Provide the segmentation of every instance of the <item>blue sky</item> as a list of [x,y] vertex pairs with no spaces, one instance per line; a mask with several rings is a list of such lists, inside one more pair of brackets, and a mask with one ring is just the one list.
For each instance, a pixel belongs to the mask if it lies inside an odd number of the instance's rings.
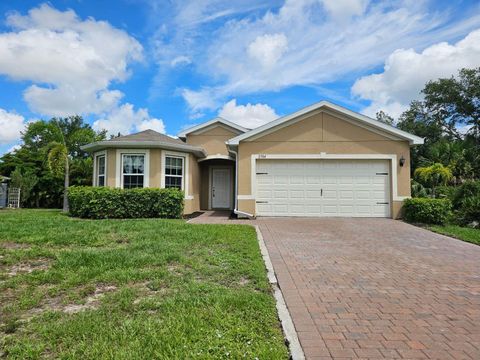
[[460,67],[480,67],[480,3],[476,1],[444,1],[294,0],[290,1],[216,0],[195,0],[161,1],[133,0],[103,1],[71,0],[43,2],[6,0],[0,3],[0,155],[10,150],[20,141],[20,133],[28,121],[79,113],[97,129],[106,129],[111,133],[128,133],[151,128],[173,135],[183,128],[219,115],[247,127],[254,127],[318,101],[326,99],[371,116],[381,109],[397,118],[412,100],[419,98],[419,91],[427,80],[454,75]]

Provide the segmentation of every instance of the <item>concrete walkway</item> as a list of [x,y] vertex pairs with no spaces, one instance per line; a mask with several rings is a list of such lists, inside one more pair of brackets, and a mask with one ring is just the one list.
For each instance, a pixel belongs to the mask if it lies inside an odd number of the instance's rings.
[[451,359],[480,359],[480,247],[421,229],[402,222],[388,219],[300,218],[263,218],[252,221],[227,220],[223,213],[207,213],[192,220],[191,223],[245,223],[259,226],[268,249],[281,289],[307,359],[351,359],[355,358],[388,359],[404,358]]

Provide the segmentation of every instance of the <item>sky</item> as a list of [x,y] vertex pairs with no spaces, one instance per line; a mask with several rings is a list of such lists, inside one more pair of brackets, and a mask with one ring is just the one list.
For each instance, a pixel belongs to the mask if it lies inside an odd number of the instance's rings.
[[115,0],[62,0],[50,2],[2,0],[0,4],[0,155],[18,148],[22,131],[30,121],[79,114],[97,130],[107,129],[110,134],[125,134],[151,129],[173,136],[185,128],[219,116],[248,128],[253,128],[322,100],[327,100],[373,117],[380,109],[397,119],[413,99],[421,99],[420,91],[427,81],[456,74],[461,67],[480,67],[480,1],[406,0],[384,1],[356,0],[273,0],[269,1],[235,0],[224,1],[212,0]]

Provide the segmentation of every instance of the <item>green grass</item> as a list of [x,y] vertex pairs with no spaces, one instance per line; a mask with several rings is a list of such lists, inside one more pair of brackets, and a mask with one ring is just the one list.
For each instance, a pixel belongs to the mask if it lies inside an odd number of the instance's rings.
[[456,225],[447,225],[443,226],[439,225],[432,225],[427,228],[433,231],[439,233],[460,239],[461,240],[475,244],[480,246],[480,229],[469,228]]
[[[9,210],[0,212],[0,357],[16,359],[56,358],[69,359],[207,359],[213,358],[286,359],[288,355],[277,316],[274,301],[253,228],[239,225],[190,225],[181,220],[160,220],[156,219],[91,221],[70,218],[56,211],[40,210]],[[72,306],[82,310],[71,313]]]

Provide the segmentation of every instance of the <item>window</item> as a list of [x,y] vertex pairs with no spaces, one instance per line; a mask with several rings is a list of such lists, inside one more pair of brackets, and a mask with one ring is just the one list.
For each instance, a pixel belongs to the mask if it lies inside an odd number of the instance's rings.
[[127,189],[134,188],[144,188],[145,159],[145,155],[141,154],[122,154],[122,170],[123,184],[123,188]]
[[96,160],[96,164],[97,168],[96,167],[97,181],[97,186],[105,186],[105,176],[106,164],[106,160],[105,155],[100,155],[102,156],[97,156]]
[[165,188],[177,188],[181,190],[183,187],[183,169],[184,157],[169,156],[165,156]]

